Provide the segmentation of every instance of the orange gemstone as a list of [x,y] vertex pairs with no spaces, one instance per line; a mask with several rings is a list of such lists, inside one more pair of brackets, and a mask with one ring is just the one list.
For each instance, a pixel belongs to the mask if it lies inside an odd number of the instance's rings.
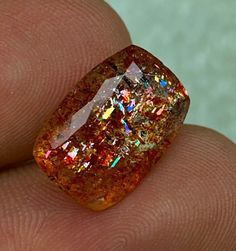
[[137,186],[149,171],[156,163],[172,140],[181,126],[188,110],[189,104],[189,98],[183,86],[174,74],[156,58],[145,50],[133,45],[131,45],[108,59],[96,67],[81,80],[76,87],[65,99],[41,131],[35,143],[34,152],[35,159],[41,168],[65,191],[82,205],[96,211],[103,210],[112,206],[122,199]]

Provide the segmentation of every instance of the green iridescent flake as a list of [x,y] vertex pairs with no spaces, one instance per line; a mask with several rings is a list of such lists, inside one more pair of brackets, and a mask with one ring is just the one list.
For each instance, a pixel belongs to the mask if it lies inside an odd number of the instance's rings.
[[111,166],[111,168],[114,168],[117,164],[121,158],[119,155],[114,161]]
[[138,139],[135,141],[135,145],[138,147],[140,145],[140,141]]

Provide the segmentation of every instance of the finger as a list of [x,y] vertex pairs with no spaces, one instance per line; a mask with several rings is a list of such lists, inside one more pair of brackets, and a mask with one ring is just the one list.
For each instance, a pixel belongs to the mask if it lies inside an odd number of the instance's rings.
[[78,0],[74,1],[50,0],[37,0],[33,2],[29,0],[5,0],[0,3],[0,97],[0,166],[23,160],[31,157],[32,147],[34,139],[45,118],[54,110],[68,92],[84,74],[107,57],[131,43],[127,30],[121,20],[104,1],[94,0]]
[[93,251],[141,251],[145,250],[154,251],[193,251],[208,250],[212,251],[233,250],[236,245],[235,231],[236,227],[236,200],[235,196],[236,188],[236,148],[234,144],[222,136],[208,129],[190,126],[185,126],[176,140],[166,154],[139,187],[118,205],[106,211],[99,213],[94,213],[80,207],[51,183],[39,169],[32,164],[25,168],[12,169],[2,172],[0,183],[0,198],[1,202],[0,209],[0,250],[29,250],[39,251],[43,250],[74,251],[80,250]]

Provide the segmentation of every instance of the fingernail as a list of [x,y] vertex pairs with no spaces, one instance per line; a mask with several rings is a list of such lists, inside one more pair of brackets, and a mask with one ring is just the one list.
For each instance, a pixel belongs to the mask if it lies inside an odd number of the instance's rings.
[[43,128],[37,138],[34,148],[34,156],[38,164],[47,175],[80,204],[95,211],[100,211],[115,205],[138,186],[145,176],[156,163],[174,138],[184,121],[190,102],[188,95],[182,84],[174,74],[156,58],[148,52],[136,46],[132,45],[107,59],[92,70],[78,83],[76,87],[64,100]]

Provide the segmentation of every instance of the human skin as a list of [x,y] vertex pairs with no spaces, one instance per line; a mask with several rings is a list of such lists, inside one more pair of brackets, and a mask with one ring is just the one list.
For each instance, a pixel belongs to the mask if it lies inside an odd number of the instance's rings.
[[101,0],[78,0],[74,1],[50,0],[3,0],[0,4],[0,126],[0,185],[0,250],[7,251],[133,251],[202,251],[234,251],[236,246],[236,147],[234,143],[213,130],[197,126],[185,125],[171,147],[137,189],[116,206],[103,212],[97,213],[82,208],[56,187],[40,170],[32,160],[32,147],[38,131],[42,126],[43,121],[53,112],[67,93],[86,72],[106,58],[131,43],[127,29],[114,11]]

